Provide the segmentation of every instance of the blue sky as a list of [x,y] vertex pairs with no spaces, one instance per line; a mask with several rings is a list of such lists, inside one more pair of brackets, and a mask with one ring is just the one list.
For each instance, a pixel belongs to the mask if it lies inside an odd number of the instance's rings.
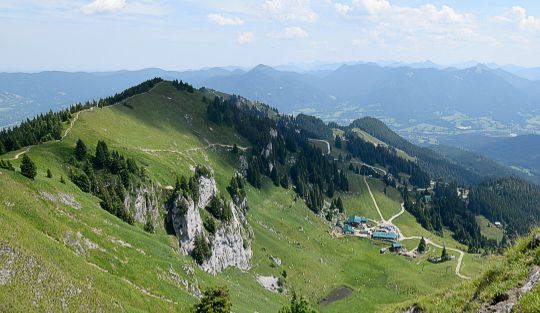
[[392,60],[410,62],[430,60],[444,65],[468,61],[491,62],[529,66],[540,66],[540,1],[491,1],[452,0],[447,1],[357,0],[236,0],[227,1],[189,0],[182,1],[146,0],[0,0],[0,71],[81,70],[112,70],[157,67],[173,70],[230,65],[251,66],[261,63],[272,65],[295,63]]

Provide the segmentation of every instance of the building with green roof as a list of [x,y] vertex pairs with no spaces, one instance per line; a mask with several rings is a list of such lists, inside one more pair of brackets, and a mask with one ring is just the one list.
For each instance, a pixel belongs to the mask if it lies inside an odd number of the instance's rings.
[[392,232],[374,231],[372,235],[372,239],[377,239],[389,241],[394,241],[398,239],[398,234]]
[[343,229],[343,234],[353,234],[354,232],[354,228],[349,225],[345,225]]
[[366,217],[354,216],[350,216],[344,223],[353,226],[358,226],[362,224],[364,224],[368,222],[368,220]]

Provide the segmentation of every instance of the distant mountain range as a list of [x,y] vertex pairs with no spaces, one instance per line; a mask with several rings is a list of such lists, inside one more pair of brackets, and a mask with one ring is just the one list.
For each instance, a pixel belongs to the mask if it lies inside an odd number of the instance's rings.
[[65,107],[75,102],[85,101],[111,94],[150,78],[158,76],[168,79],[180,79],[199,87],[207,87],[229,93],[242,95],[268,104],[286,113],[306,113],[320,117],[324,120],[347,124],[361,116],[374,116],[383,120],[404,137],[418,143],[436,141],[445,136],[479,133],[500,136],[508,136],[514,133],[523,134],[540,131],[540,114],[537,109],[540,103],[540,81],[534,81],[515,74],[528,72],[529,77],[534,77],[534,69],[526,69],[514,66],[478,65],[466,68],[445,68],[429,61],[416,63],[404,64],[397,62],[330,64],[303,66],[286,65],[275,68],[261,64],[249,70],[237,67],[213,68],[180,72],[151,69],[131,71],[88,73],[45,72],[33,74],[11,73],[0,73],[0,126],[9,126],[38,113]]
[[540,102],[539,82],[531,81],[513,74],[500,68],[494,69],[484,65],[463,69],[450,68],[442,69],[426,67],[422,68],[383,66],[372,63],[339,66],[336,70],[300,73],[277,70],[268,66],[260,65],[247,72],[240,72],[225,76],[216,76],[194,83],[231,93],[242,94],[253,99],[260,100],[285,112],[303,112],[313,114],[327,120],[337,121],[345,124],[360,116],[367,115],[379,117],[396,129],[411,134],[422,133],[426,125],[431,127],[429,133],[438,132],[442,134],[472,131],[490,132],[500,135],[508,135],[515,131],[530,129],[530,118],[535,116],[535,109]]

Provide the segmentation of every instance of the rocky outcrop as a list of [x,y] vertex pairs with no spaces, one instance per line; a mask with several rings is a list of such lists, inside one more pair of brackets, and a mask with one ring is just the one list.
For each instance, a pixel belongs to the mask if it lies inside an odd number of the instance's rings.
[[213,274],[220,272],[225,268],[233,266],[245,271],[249,269],[251,265],[250,263],[252,255],[251,244],[251,233],[243,212],[243,208],[231,202],[229,205],[233,215],[231,221],[222,225],[213,237],[212,254],[210,258],[203,263],[202,268],[206,271]]
[[181,196],[177,198],[177,199],[171,209],[172,219],[174,230],[179,240],[181,252],[186,255],[193,251],[194,243],[196,236],[204,232],[203,222],[196,206],[195,205],[192,199]]
[[263,287],[268,290],[275,293],[278,293],[280,289],[279,283],[279,279],[277,277],[273,276],[263,276],[257,275],[256,278],[257,282]]
[[242,270],[249,270],[252,255],[251,244],[252,232],[243,213],[247,205],[245,199],[238,199],[228,204],[233,216],[229,221],[223,221],[214,234],[207,232],[204,227],[200,212],[206,208],[214,197],[218,197],[218,189],[212,173],[209,174],[197,177],[199,189],[199,198],[196,204],[188,195],[178,194],[176,199],[170,203],[168,208],[174,230],[178,238],[181,251],[184,255],[192,254],[194,248],[196,236],[203,235],[211,242],[212,255],[201,264],[202,269],[210,273],[215,274],[228,267],[236,267]]
[[124,200],[124,206],[128,211],[132,213],[135,221],[146,224],[149,218],[153,225],[158,225],[159,215],[160,217],[159,210],[162,202],[161,191],[152,182],[151,184],[138,186],[131,189]]
[[528,278],[524,281],[520,287],[517,287],[507,291],[506,293],[497,294],[490,302],[484,304],[479,308],[478,313],[508,313],[513,312],[513,308],[520,298],[526,294],[535,286],[540,282],[540,266],[533,266],[529,271]]

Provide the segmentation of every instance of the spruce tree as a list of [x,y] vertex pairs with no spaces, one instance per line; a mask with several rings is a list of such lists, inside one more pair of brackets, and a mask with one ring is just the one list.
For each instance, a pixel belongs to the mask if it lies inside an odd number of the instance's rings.
[[425,252],[427,247],[426,246],[426,242],[424,237],[422,237],[419,243],[417,250],[419,253],[423,253]]
[[294,291],[293,293],[290,304],[281,308],[278,313],[315,313],[315,309],[314,311],[309,305],[307,301],[301,296],[299,297]]
[[344,212],[344,206],[341,198],[339,196],[336,202],[336,206],[341,214],[342,213]]
[[204,292],[203,296],[200,300],[192,309],[192,313],[230,313],[232,309],[232,304],[230,299],[229,290],[225,287],[220,287],[216,288],[212,288],[205,291]]
[[443,248],[441,255],[441,259],[442,261],[446,261],[450,258],[449,257],[447,253],[446,247],[444,245]]
[[52,174],[51,170],[49,169],[47,169],[47,178],[52,178],[53,177]]
[[23,156],[22,162],[20,167],[22,175],[31,179],[34,179],[37,174],[37,168],[35,164],[26,153]]
[[276,167],[275,165],[272,169],[270,176],[270,177],[273,182],[275,186],[279,186],[279,177],[278,172]]
[[96,147],[96,151],[94,161],[96,167],[101,168],[108,166],[110,158],[110,156],[108,148],[105,142],[103,141],[98,141],[98,143]]
[[336,136],[335,141],[335,147],[339,149],[343,148],[342,147],[342,141],[340,136],[338,136],[340,135]]
[[86,157],[87,153],[87,148],[83,141],[80,139],[78,139],[75,149],[75,155],[77,159],[77,160],[81,161],[82,160]]

